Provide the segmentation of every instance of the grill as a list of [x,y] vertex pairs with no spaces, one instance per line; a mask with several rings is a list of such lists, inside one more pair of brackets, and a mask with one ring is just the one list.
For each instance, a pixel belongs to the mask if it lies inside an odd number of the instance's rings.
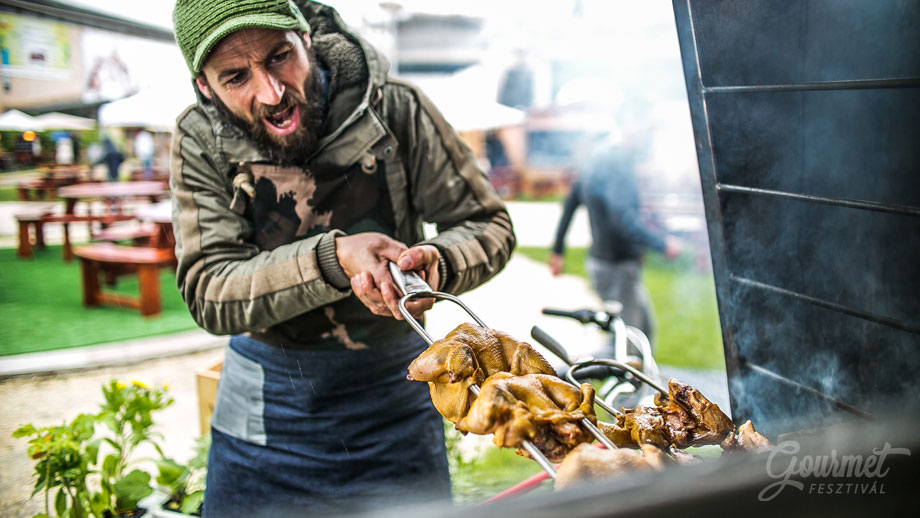
[[[721,515],[784,516],[915,515],[912,495],[918,470],[920,386],[920,47],[920,3],[909,0],[672,0],[695,138],[728,375],[732,419],[739,424],[749,419],[772,440],[795,431],[801,455],[872,457],[887,443],[913,453],[887,457],[888,477],[833,477],[804,473],[790,478],[804,485],[766,503],[757,498],[785,466],[771,466],[767,454],[725,456],[693,466],[656,473],[637,473],[560,492],[500,501],[474,509],[478,516],[580,517]],[[884,496],[867,492],[829,495],[813,491],[827,483],[884,483]],[[400,509],[399,516],[466,516],[470,509]]]
[[886,413],[895,405],[917,408],[920,365],[920,144],[920,5],[905,1],[673,1],[699,162],[728,375],[732,414],[737,423],[750,418],[768,435],[845,420],[873,418]]

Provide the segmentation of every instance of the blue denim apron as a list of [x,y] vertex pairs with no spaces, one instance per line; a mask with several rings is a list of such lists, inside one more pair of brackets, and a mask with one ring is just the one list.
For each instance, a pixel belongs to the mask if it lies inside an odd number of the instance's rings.
[[414,332],[397,343],[362,350],[324,351],[294,350],[271,346],[242,335],[231,337],[224,361],[212,423],[212,444],[209,458],[204,513],[205,518],[244,516],[309,516],[359,511],[366,508],[450,498],[450,487],[441,416],[433,408],[426,384],[406,380],[408,363],[427,346]]

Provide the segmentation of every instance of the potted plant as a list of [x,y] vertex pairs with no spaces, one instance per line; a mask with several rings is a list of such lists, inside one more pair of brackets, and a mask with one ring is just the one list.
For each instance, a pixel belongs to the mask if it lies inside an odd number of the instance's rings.
[[146,508],[153,518],[170,518],[194,516],[200,516],[204,495],[206,468],[210,443],[210,436],[204,436],[196,441],[194,456],[185,464],[181,464],[172,459],[165,457],[155,462],[158,468],[158,476],[156,477],[157,491],[139,503],[139,506]]
[[[152,413],[171,405],[173,400],[166,395],[166,387],[152,388],[136,380],[129,386],[113,380],[102,388],[104,401],[98,414],[81,414],[66,424],[37,428],[31,424],[24,425],[13,433],[13,437],[29,437],[28,455],[35,460],[35,486],[32,494],[44,493],[45,511],[33,518],[67,517],[72,518],[111,518],[140,516],[137,503],[152,493],[151,476],[146,472],[132,467],[135,462],[131,455],[140,444],[149,443],[162,455],[162,450],[154,439],[158,436],[152,432]],[[110,433],[97,437],[97,427],[101,423]]]

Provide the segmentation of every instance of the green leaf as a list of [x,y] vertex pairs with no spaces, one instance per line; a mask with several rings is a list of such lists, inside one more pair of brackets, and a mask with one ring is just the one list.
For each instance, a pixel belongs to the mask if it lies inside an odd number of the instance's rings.
[[162,485],[171,487],[176,483],[186,470],[183,466],[171,459],[165,458],[154,462],[159,470],[159,474],[156,479],[157,483]]
[[55,499],[55,509],[56,513],[60,516],[64,515],[67,509],[67,497],[64,489],[63,488],[59,490]]
[[101,439],[97,439],[90,442],[86,444],[86,452],[88,463],[95,464],[97,461],[99,448],[101,443]]
[[16,438],[20,438],[26,436],[32,435],[38,431],[32,424],[28,424],[22,426],[13,432],[12,437]]
[[139,501],[152,493],[153,489],[150,485],[151,476],[147,473],[140,470],[135,469],[115,482],[114,486],[114,490],[116,498],[116,505],[118,509],[134,509]]
[[204,490],[199,490],[190,494],[182,501],[181,512],[187,514],[192,514],[198,511],[203,503],[204,495]]
[[102,464],[102,471],[104,476],[109,477],[114,477],[117,475],[116,471],[119,460],[118,456],[112,454],[108,454],[105,458]]

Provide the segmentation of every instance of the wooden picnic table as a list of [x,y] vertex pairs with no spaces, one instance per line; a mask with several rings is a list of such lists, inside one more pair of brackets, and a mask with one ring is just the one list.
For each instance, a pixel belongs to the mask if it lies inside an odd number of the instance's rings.
[[135,212],[135,217],[139,220],[153,223],[156,227],[157,231],[150,241],[150,246],[157,248],[168,248],[173,254],[174,259],[174,250],[176,242],[173,231],[172,220],[172,202],[169,200],[164,200],[148,205],[144,205],[137,208]]
[[37,168],[39,175],[35,178],[21,183],[17,186],[18,198],[22,201],[28,201],[32,199],[47,199],[52,200],[56,199],[57,190],[62,187],[89,181],[89,167],[84,164],[45,164]]
[[[62,222],[64,229],[63,257],[66,262],[73,259],[73,252],[69,237],[69,223],[73,222],[86,221],[91,224],[95,222],[106,224],[116,221],[135,219],[133,215],[127,215],[122,211],[120,202],[126,199],[145,198],[155,203],[168,194],[168,188],[164,182],[152,181],[142,181],[138,182],[107,182],[83,183],[64,187],[58,190],[58,196],[65,200],[65,211],[63,216],[52,217],[49,221]],[[76,215],[75,211],[78,201],[104,200],[107,209],[100,215],[89,214],[85,216]]]
[[168,193],[167,185],[160,181],[132,181],[128,182],[102,182],[82,183],[68,186],[58,189],[58,196],[65,200],[65,214],[73,214],[77,202],[85,200],[105,200],[109,202],[131,198],[148,198],[152,202],[156,202]]

